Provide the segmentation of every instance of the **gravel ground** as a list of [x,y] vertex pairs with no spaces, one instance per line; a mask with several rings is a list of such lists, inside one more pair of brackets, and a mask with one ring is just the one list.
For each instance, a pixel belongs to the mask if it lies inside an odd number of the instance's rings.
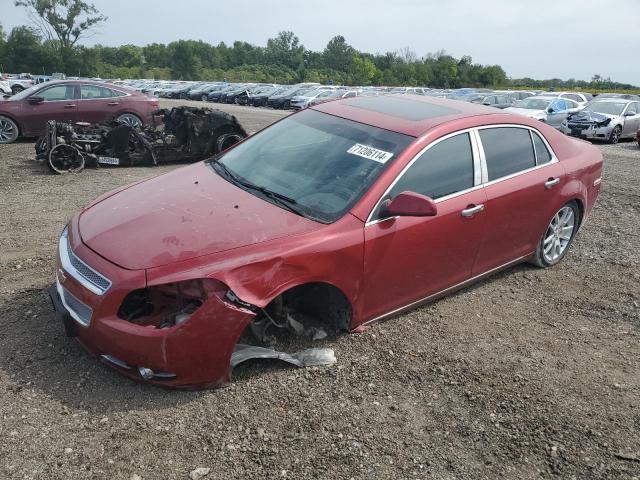
[[[605,175],[598,205],[562,265],[544,270],[520,265],[433,304],[373,327],[365,333],[343,336],[333,344],[339,362],[334,367],[300,370],[271,363],[256,363],[237,369],[232,385],[226,389],[196,392],[169,391],[137,384],[96,363],[75,343],[68,340],[54,318],[44,289],[53,281],[57,235],[72,212],[105,191],[176,167],[87,170],[76,176],[53,176],[33,160],[33,142],[0,146],[0,469],[0,479],[186,479],[197,466],[211,469],[206,479],[288,478],[367,479],[424,478],[449,479],[528,479],[532,478],[609,479],[640,479],[640,229],[640,149],[633,143],[601,147],[605,156]],[[226,108],[252,131],[281,117],[282,112],[232,106]]]

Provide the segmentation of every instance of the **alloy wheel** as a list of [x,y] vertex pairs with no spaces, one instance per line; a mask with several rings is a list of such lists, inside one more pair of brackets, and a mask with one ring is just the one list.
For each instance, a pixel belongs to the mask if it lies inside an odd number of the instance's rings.
[[616,144],[618,143],[620,138],[621,130],[620,126],[616,126],[612,132],[609,140],[611,144]]
[[554,263],[563,255],[569,244],[572,237],[575,224],[575,216],[573,210],[570,206],[566,205],[556,213],[546,231],[543,242],[543,255],[546,262],[550,263]]
[[6,118],[0,118],[0,143],[10,143],[14,141],[17,137],[17,133],[16,126],[13,122]]
[[120,115],[117,119],[119,122],[123,123],[132,127],[138,127],[142,125],[142,121],[136,115],[130,114],[122,114],[124,115]]

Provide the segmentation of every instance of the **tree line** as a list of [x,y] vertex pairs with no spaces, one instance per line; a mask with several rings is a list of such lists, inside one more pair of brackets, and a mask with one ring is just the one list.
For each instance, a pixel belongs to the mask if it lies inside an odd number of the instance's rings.
[[63,72],[70,76],[110,78],[142,78],[213,81],[218,80],[279,83],[314,82],[356,85],[386,85],[427,86],[440,88],[483,87],[497,88],[501,87],[596,90],[637,88],[595,75],[590,82],[572,79],[562,80],[509,79],[501,65],[477,65],[469,55],[458,58],[441,51],[420,57],[408,47],[398,51],[372,54],[358,51],[340,35],[333,37],[322,51],[313,51],[306,48],[292,31],[284,31],[269,39],[264,47],[240,41],[228,45],[223,42],[213,45],[203,41],[179,40],[167,44],[155,43],[144,46],[128,45],[113,47],[98,45],[90,47],[79,44],[77,40],[108,19],[83,0],[17,0],[14,5],[27,9],[34,26],[17,26],[7,34],[0,24],[0,69],[6,72],[39,74]]

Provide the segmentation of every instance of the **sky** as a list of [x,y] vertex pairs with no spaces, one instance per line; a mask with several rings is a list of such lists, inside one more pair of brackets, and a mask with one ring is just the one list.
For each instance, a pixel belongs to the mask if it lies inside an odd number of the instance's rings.
[[[94,5],[110,18],[91,38],[81,41],[86,45],[101,44],[111,46],[126,44],[144,45],[152,42],[167,43],[180,39],[202,40],[214,44],[239,40],[263,46],[281,30],[293,30],[307,49],[321,51],[333,36],[340,34],[358,50],[371,53],[395,51],[408,46],[420,56],[443,49],[456,58],[469,54],[476,63],[501,65],[511,78],[531,77],[538,79],[558,78],[590,80],[595,73],[619,82],[640,85],[640,65],[638,61],[640,0],[617,0],[611,9],[601,0],[395,0],[324,0],[316,3],[291,0],[237,0],[221,2],[208,0],[93,0]],[[14,26],[30,23],[23,9],[13,6],[13,0],[0,0],[0,21],[7,32]]]

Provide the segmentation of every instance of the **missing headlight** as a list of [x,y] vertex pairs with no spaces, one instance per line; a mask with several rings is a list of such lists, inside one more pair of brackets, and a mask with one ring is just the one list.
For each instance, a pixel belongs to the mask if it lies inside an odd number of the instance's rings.
[[155,286],[130,292],[125,298],[118,311],[118,316],[122,319],[143,326],[152,326],[158,328],[171,328],[186,321],[213,295],[223,298],[228,289],[223,283],[210,279],[198,279]]

